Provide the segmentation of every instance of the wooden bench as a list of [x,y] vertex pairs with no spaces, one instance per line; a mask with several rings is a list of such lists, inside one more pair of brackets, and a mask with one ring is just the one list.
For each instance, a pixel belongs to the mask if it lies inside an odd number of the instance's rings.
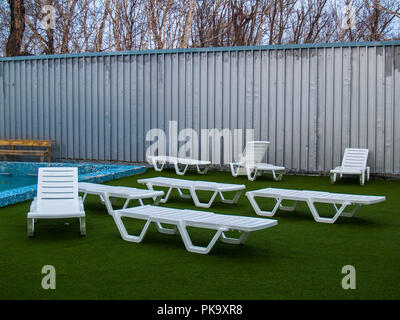
[[[0,147],[6,146],[10,148],[3,149],[5,148],[0,149],[0,155],[4,155],[4,160],[7,161],[9,155],[16,156],[39,156],[42,163],[46,156],[49,163],[51,160],[51,148],[53,141],[51,140],[36,140],[14,139],[0,139]],[[28,150],[16,149],[16,147],[38,147],[45,148],[47,149],[32,150]]]

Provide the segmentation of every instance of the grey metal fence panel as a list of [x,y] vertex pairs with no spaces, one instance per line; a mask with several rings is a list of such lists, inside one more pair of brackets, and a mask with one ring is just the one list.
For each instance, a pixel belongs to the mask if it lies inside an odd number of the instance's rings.
[[[373,173],[400,174],[400,42],[350,44],[199,49],[49,56],[0,59],[0,138],[54,139],[54,158],[111,160],[143,162],[149,143],[145,141],[147,132],[153,128],[160,128],[170,135],[169,121],[178,121],[178,131],[192,127],[199,135],[198,157],[207,157],[199,148],[204,145],[215,151],[216,146],[202,140],[201,129],[255,129],[254,139],[271,141],[266,161],[284,166],[294,171],[325,172],[340,163],[345,147],[366,147],[370,149],[369,162]],[[224,145],[229,145],[229,154],[232,159],[241,151],[244,145],[233,145],[234,136],[230,136]],[[177,146],[185,142],[171,141]]]

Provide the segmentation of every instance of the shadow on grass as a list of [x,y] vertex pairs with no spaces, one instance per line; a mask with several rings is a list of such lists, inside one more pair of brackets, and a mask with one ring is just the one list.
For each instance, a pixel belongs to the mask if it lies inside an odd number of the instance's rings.
[[[316,222],[312,216],[311,212],[304,211],[288,212],[282,211],[278,211],[272,219],[277,219],[279,223],[283,224],[284,223],[292,221],[296,221],[309,222],[313,224],[322,225],[330,225],[338,227],[341,225],[351,226],[355,226],[375,228],[384,228],[388,226],[388,224],[377,220],[372,220],[361,217],[357,217],[357,216],[350,218],[343,217],[339,217],[334,224],[329,224]],[[280,219],[285,219],[281,221]]]
[[[151,250],[159,250],[167,252],[170,251],[172,255],[178,250],[193,257],[200,256],[213,256],[217,255],[221,258],[229,258],[229,260],[236,258],[241,259],[241,258],[262,256],[265,257],[268,253],[268,246],[259,246],[257,247],[252,244],[251,233],[246,243],[237,245],[224,243],[219,239],[212,249],[209,254],[205,255],[189,252],[187,251],[179,232],[174,235],[168,235],[159,233],[153,222],[147,232],[145,237],[141,243],[134,243],[126,242],[134,247],[137,246],[142,246],[147,247]],[[215,230],[200,229],[191,227],[187,228],[193,244],[199,246],[207,246],[216,232]],[[123,219],[123,221],[128,233],[132,235],[139,235],[145,223],[145,222],[141,220]],[[241,235],[236,231],[231,231],[226,235],[237,237]],[[116,234],[111,237],[114,239],[118,238],[123,241],[117,230]],[[171,228],[171,225],[163,224],[163,227]]]
[[[337,179],[335,183],[332,185],[344,185],[342,186],[349,185],[353,185],[358,184],[359,186],[359,176],[348,176],[341,178]],[[365,184],[368,184],[368,181],[365,181]],[[362,187],[361,184],[360,187]]]

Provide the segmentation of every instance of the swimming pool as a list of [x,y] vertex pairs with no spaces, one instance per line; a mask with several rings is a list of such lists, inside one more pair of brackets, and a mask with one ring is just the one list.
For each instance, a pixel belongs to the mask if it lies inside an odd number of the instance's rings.
[[81,163],[51,163],[29,162],[0,162],[0,207],[32,199],[36,196],[38,167],[78,167],[79,181],[98,183],[102,183],[111,180],[146,172],[146,167],[137,165],[117,165],[103,164]]
[[2,191],[9,190],[21,187],[30,185],[38,183],[37,182],[37,177],[31,176],[16,176],[18,177],[11,175],[1,175],[0,178],[0,192]]

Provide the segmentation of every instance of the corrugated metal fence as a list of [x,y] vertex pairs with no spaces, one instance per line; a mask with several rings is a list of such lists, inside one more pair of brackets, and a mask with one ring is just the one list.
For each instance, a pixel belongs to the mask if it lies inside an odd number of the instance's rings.
[[54,158],[135,161],[145,161],[145,152],[150,143],[145,141],[146,133],[152,128],[160,128],[168,132],[169,121],[177,120],[178,129],[191,128],[198,132],[203,128],[255,129],[255,139],[271,141],[267,161],[297,171],[326,171],[339,164],[345,147],[366,147],[370,149],[369,162],[373,173],[400,174],[400,41],[377,43],[341,44],[174,50],[10,58],[0,58],[0,138],[55,139]]

